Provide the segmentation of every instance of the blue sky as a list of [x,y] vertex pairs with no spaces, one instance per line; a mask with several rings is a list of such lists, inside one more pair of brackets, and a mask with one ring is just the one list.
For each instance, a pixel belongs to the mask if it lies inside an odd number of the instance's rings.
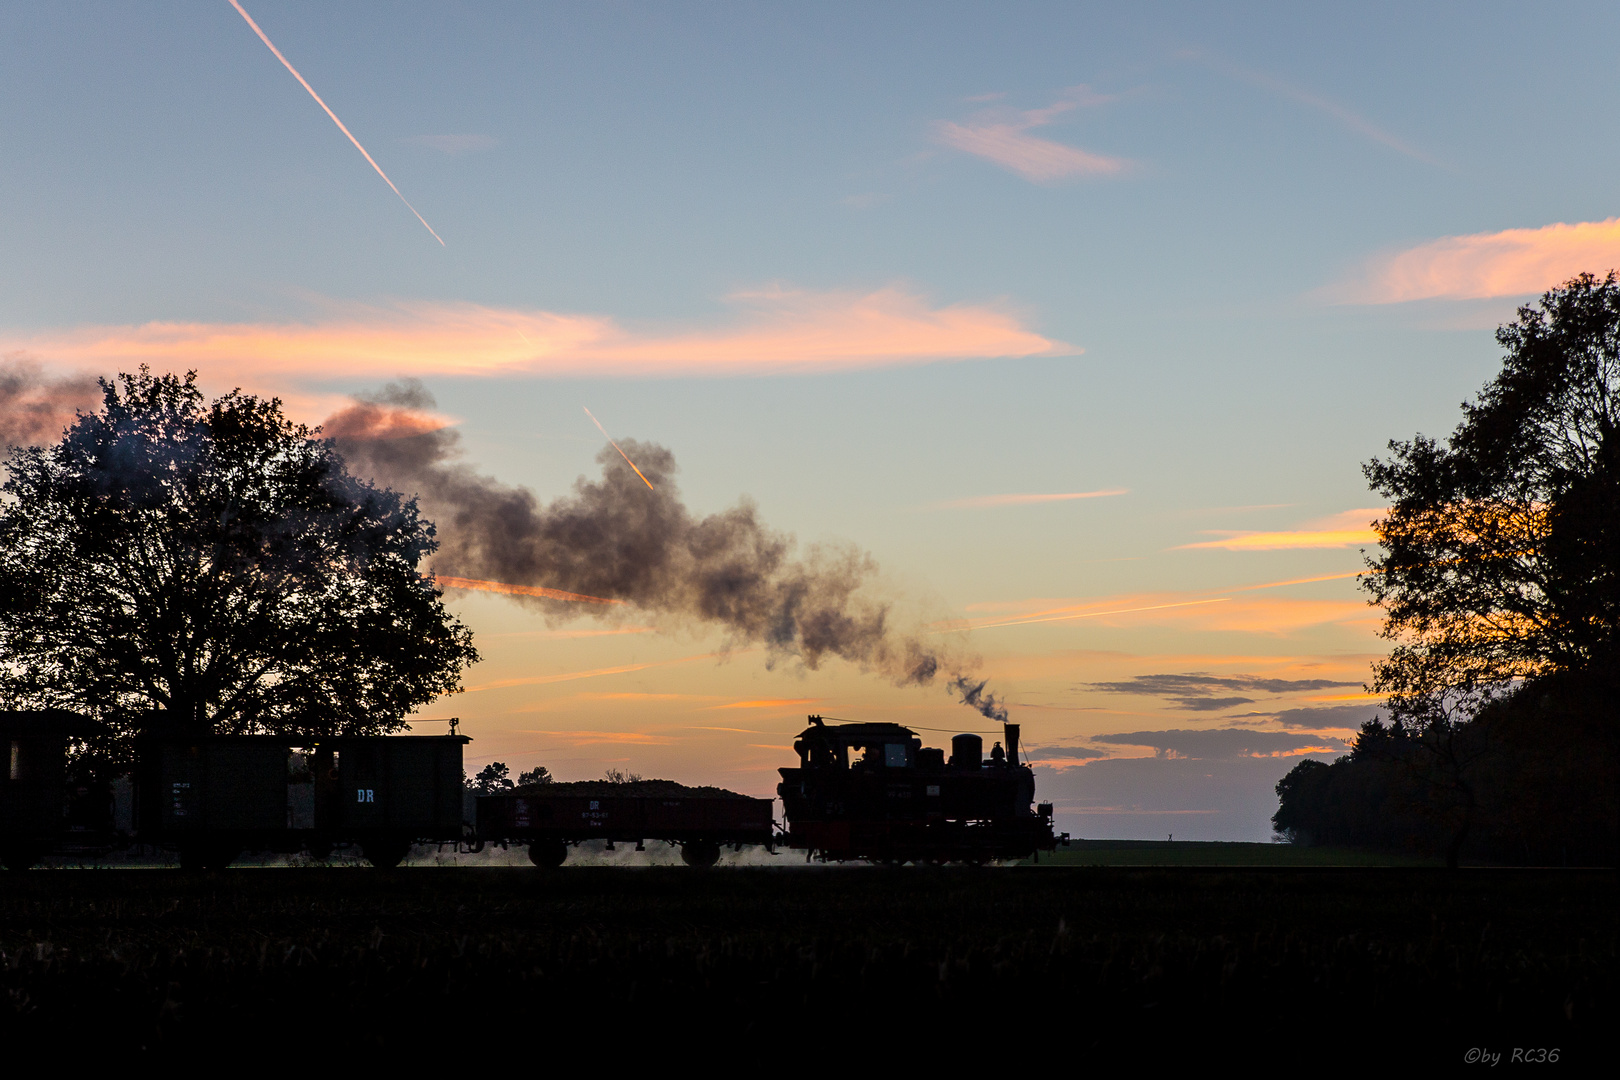
[[[1491,331],[1537,293],[1578,272],[1620,265],[1612,181],[1616,171],[1615,9],[1601,5],[1376,6],[980,4],[242,4],[445,242],[439,245],[226,1],[210,4],[9,6],[0,15],[0,351],[60,370],[198,366],[208,387],[277,393],[310,422],[400,375],[422,378],[479,469],[550,499],[590,473],[603,440],[580,412],[588,404],[612,434],[669,446],[693,511],[711,513],[751,496],[765,520],[805,542],[844,540],[872,552],[895,604],[919,624],[978,622],[966,639],[1039,748],[1106,757],[1045,757],[1040,784],[1076,834],[1264,838],[1274,782],[1305,751],[1333,753],[1349,733],[1369,660],[1386,648],[1351,579],[1376,502],[1358,468],[1391,438],[1444,433],[1499,362]],[[610,765],[766,793],[804,711],[952,727],[964,712],[939,693],[895,688],[851,667],[805,672],[742,650],[720,664],[706,627],[644,618],[649,633],[601,634],[592,618],[547,617],[495,595],[450,592],[488,658],[433,715],[464,716],[475,760],[494,756],[587,777]],[[1351,684],[1337,690],[1233,691],[1250,702],[1214,712],[1098,684],[1187,673]],[[1135,746],[1102,737],[1213,728],[1289,736],[1270,750],[1167,737]],[[1114,492],[1090,498],[952,505],[993,496]],[[1335,710],[1314,730],[1278,718],[1305,707]]]

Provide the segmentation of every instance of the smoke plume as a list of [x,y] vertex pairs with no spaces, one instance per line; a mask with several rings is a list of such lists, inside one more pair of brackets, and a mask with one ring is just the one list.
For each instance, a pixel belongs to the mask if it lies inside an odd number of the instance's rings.
[[987,680],[974,681],[972,677],[967,675],[957,675],[949,682],[949,687],[960,695],[963,703],[975,709],[988,718],[998,722],[1006,722],[1009,717],[1008,711],[1003,701],[985,690]]
[[[435,573],[619,600],[643,609],[724,628],[735,644],[764,644],[772,660],[793,657],[812,670],[833,656],[875,671],[901,685],[928,685],[943,671],[964,702],[992,719],[1005,720],[1006,707],[949,659],[942,648],[894,627],[890,607],[871,587],[878,568],[869,555],[852,546],[817,545],[797,556],[794,539],[763,524],[750,500],[700,519],[679,498],[673,454],[660,445],[627,440],[598,454],[601,477],[577,480],[573,493],[543,506],[530,490],[502,484],[460,461],[459,435],[424,414],[435,403],[415,382],[395,385],[330,417],[322,427],[354,472],[417,498],[436,525],[441,546],[434,559]],[[603,618],[615,608],[597,604],[574,610]],[[556,613],[556,600],[520,597]]]
[[4,457],[12,446],[34,445],[59,439],[65,429],[74,422],[77,410],[92,411],[100,400],[100,390],[94,378],[82,374],[50,378],[44,374],[39,364],[11,354],[0,358],[0,457]]

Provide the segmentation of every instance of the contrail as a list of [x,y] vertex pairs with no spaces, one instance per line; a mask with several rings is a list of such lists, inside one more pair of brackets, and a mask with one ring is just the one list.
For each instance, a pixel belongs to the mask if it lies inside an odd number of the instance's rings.
[[617,444],[608,434],[600,423],[594,416],[587,407],[582,406],[587,415],[618,452],[649,488],[653,490],[653,485]]
[[237,0],[227,0],[238,11],[257,35],[288,70],[311,95],[402,201],[442,246],[446,246],[442,239],[408,201],[361,144],[312,87],[273,43]]

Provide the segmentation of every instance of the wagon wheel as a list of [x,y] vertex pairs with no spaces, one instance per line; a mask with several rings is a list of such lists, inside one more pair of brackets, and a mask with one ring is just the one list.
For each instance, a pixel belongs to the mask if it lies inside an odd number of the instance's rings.
[[549,869],[560,867],[566,860],[568,853],[568,845],[561,840],[536,840],[529,845],[528,856],[531,862],[538,867]]
[[720,849],[718,843],[705,840],[696,840],[682,844],[682,859],[686,864],[695,868],[706,868],[714,866],[719,859]]
[[409,841],[396,838],[384,838],[366,842],[362,846],[363,855],[372,866],[381,869],[389,869],[397,867],[409,853],[411,845]]
[[0,863],[8,870],[21,871],[32,867],[40,860],[37,851],[31,847],[24,845],[8,846],[0,852]]

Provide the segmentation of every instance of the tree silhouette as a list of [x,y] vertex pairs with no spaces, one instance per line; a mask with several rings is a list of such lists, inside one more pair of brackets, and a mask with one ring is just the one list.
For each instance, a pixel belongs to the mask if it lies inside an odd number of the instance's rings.
[[1423,436],[1390,444],[1391,456],[1364,466],[1369,484],[1393,504],[1375,527],[1380,546],[1360,582],[1386,614],[1382,632],[1396,647],[1374,667],[1373,691],[1388,696],[1390,720],[1363,726],[1353,753],[1330,766],[1302,763],[1279,784],[1278,832],[1328,842],[1419,847],[1442,852],[1454,867],[1467,846],[1493,859],[1612,862],[1616,853],[1616,763],[1620,690],[1620,284],[1613,272],[1601,281],[1586,273],[1547,293],[1495,335],[1506,353],[1502,370],[1464,410],[1463,421],[1443,444]]
[[120,739],[153,729],[189,733],[382,733],[401,729],[410,710],[458,688],[461,670],[478,659],[468,630],[445,611],[434,582],[417,568],[436,545],[431,524],[420,519],[414,501],[351,476],[331,444],[283,417],[279,402],[233,392],[207,404],[191,374],[155,376],[144,368],[102,383],[102,410],[81,415],[59,443],[14,450],[0,508],[0,696],[12,707],[65,707],[87,712],[108,723]]
[[1587,273],[1544,295],[1537,308],[1527,306],[1495,335],[1507,353],[1502,371],[1464,411],[1463,421],[1444,445],[1423,437],[1390,444],[1391,456],[1364,466],[1370,485],[1394,504],[1375,526],[1382,552],[1369,558],[1362,584],[1386,613],[1383,635],[1398,643],[1388,658],[1376,666],[1373,690],[1389,695],[1392,710],[1425,728],[1446,727],[1471,716],[1518,681],[1559,672],[1620,672],[1620,285],[1612,272],[1602,282]]

